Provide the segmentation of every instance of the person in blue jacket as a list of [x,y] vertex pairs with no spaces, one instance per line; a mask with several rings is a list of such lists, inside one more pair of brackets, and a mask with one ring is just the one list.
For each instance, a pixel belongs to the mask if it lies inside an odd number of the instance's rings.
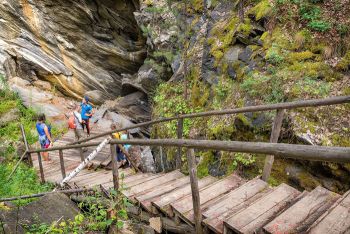
[[84,131],[86,126],[87,131],[87,135],[89,138],[90,134],[90,121],[89,121],[92,116],[93,107],[89,104],[89,98],[86,96],[84,96],[84,97],[81,104],[81,110],[82,126]]

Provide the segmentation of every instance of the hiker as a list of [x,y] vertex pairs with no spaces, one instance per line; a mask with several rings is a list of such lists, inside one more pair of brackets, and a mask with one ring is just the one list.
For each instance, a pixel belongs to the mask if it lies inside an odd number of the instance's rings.
[[[117,166],[118,168],[124,166],[129,165],[128,161],[126,157],[123,152],[117,144],[116,146],[117,160],[118,164]],[[122,134],[118,132],[116,132],[112,134],[112,137],[115,139],[122,139]],[[120,124],[113,124],[115,123],[111,124],[111,130],[115,130],[121,128]],[[123,147],[125,147],[124,145]]]
[[[48,148],[53,146],[53,142],[51,136],[51,131],[50,126],[47,126],[45,122],[46,122],[46,118],[45,114],[40,114],[38,117],[38,121],[36,125],[36,128],[39,135],[39,141],[42,149],[48,149]],[[44,161],[50,161],[49,154],[48,152],[42,152],[41,154],[43,158]]]
[[[121,132],[120,137],[121,140],[125,140],[129,139],[128,132],[125,130]],[[124,144],[126,145],[123,145],[124,149],[128,152],[130,147],[132,146],[128,144]]]
[[86,96],[84,96],[83,100],[82,98],[81,109],[82,126],[83,130],[84,130],[86,126],[87,132],[87,137],[91,136],[90,135],[90,125],[89,121],[93,114],[92,113],[93,109],[91,105],[89,103],[89,98]]
[[80,112],[80,106],[75,104],[74,109],[70,117],[69,116],[68,125],[69,128],[74,130],[76,140],[78,141],[79,140],[83,137],[83,131],[82,118]]

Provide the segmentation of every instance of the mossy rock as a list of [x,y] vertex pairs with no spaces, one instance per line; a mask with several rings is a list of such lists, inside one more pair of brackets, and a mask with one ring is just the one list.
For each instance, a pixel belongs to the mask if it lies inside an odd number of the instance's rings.
[[259,19],[265,18],[271,15],[272,11],[272,8],[270,4],[269,0],[261,0],[258,4],[251,8],[248,12],[249,15],[253,15],[254,16],[256,20],[261,20]]

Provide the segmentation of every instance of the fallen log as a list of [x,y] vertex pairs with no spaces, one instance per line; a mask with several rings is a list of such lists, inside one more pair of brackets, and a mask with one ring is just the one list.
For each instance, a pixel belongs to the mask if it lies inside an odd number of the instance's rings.
[[62,190],[58,190],[50,192],[46,192],[35,194],[29,195],[25,195],[16,197],[4,198],[0,198],[0,202],[10,201],[17,200],[25,199],[36,198],[44,196],[48,194],[58,193],[71,194],[83,192],[95,191],[95,189],[91,188],[86,188],[84,189],[80,189]]
[[98,146],[83,162],[73,171],[66,177],[60,182],[60,186],[62,187],[68,182],[75,176],[83,169],[84,169],[87,164],[97,156],[99,152],[103,149],[105,145],[109,143],[111,139],[111,137],[108,137],[98,145]]

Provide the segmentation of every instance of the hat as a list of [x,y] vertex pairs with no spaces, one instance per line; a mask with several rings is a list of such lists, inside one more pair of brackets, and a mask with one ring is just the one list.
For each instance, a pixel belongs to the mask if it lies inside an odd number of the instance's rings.
[[85,102],[89,102],[89,97],[88,96],[84,96],[84,99],[87,101]]

